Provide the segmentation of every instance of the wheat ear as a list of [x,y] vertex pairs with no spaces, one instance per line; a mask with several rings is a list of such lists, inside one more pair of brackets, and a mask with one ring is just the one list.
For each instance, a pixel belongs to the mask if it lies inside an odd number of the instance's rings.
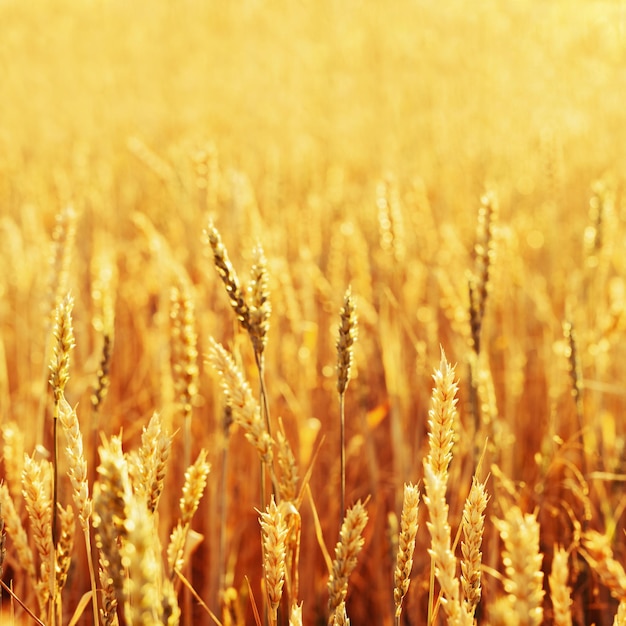
[[328,604],[330,624],[340,603],[346,599],[349,577],[356,566],[358,555],[364,544],[363,532],[368,520],[368,515],[363,503],[359,500],[347,511],[341,528],[339,540],[335,549],[335,557],[332,564],[328,585],[329,599]]
[[172,323],[171,339],[172,343],[172,371],[177,400],[183,417],[184,439],[183,465],[187,467],[191,462],[191,422],[194,403],[198,395],[198,385],[199,371],[198,364],[197,333],[195,329],[195,312],[190,281],[182,271],[179,274],[178,285],[173,287],[171,291],[171,308],[170,315]]
[[610,591],[613,596],[622,602],[626,602],[626,573],[622,565],[614,559],[609,537],[596,531],[588,531],[583,538],[584,554],[587,560],[593,568],[599,575],[603,583]]
[[86,551],[92,594],[92,607],[94,623],[98,624],[97,599],[97,587],[91,547],[90,526],[90,520],[92,512],[92,502],[89,495],[89,491],[87,467],[83,446],[83,440],[76,411],[67,402],[62,396],[59,406],[59,419],[65,434],[67,445],[65,449],[69,465],[68,472],[73,491],[73,498],[77,511],[79,523],[83,534]]
[[488,501],[485,485],[474,478],[463,511],[462,522],[463,540],[460,545],[462,554],[461,567],[462,574],[461,578],[466,612],[473,616],[480,600],[482,591],[481,584],[481,574],[482,556],[481,547],[484,530],[484,514]]
[[281,599],[285,579],[287,547],[286,542],[289,528],[272,495],[270,503],[260,515],[259,521],[261,526],[264,564],[264,571],[269,611],[270,624],[273,626],[277,624],[277,614]]
[[198,507],[207,483],[207,479],[210,469],[210,465],[207,461],[207,450],[201,450],[195,462],[186,470],[183,492],[180,502],[181,517],[171,536],[167,551],[168,563],[170,574],[170,579],[173,580],[177,571],[183,571],[185,556],[185,547],[192,519]]
[[572,620],[571,608],[573,603],[571,596],[571,589],[568,585],[569,571],[568,562],[569,556],[567,551],[561,547],[555,547],[551,570],[549,577],[550,596],[552,601],[553,611],[553,618],[555,626],[572,626]]
[[22,481],[24,502],[28,514],[35,545],[40,561],[40,572],[36,586],[42,619],[52,622],[54,618],[54,613],[51,609],[55,602],[55,577],[52,573],[55,567],[54,550],[52,535],[52,469],[48,462],[25,456],[24,468]]
[[614,616],[613,626],[626,626],[626,601],[620,601],[615,617]]
[[508,594],[511,610],[520,618],[521,623],[540,625],[543,619],[543,611],[542,602],[544,594],[542,583],[543,579],[543,573],[541,567],[543,556],[540,551],[539,542],[539,524],[534,514],[524,514],[518,506],[511,506],[506,512],[504,518],[494,520],[495,525],[499,532],[504,544],[502,556],[505,567],[504,589]]
[[410,483],[404,485],[403,505],[402,509],[395,571],[394,576],[395,587],[394,588],[395,618],[396,626],[400,625],[403,599],[408,591],[413,563],[413,557],[418,527],[418,512],[420,493],[417,487]]
[[346,471],[345,448],[345,393],[349,382],[353,359],[353,346],[357,332],[357,321],[356,310],[350,287],[345,294],[342,308],[340,314],[340,323],[337,342],[337,388],[339,395],[340,427],[340,473],[341,477],[340,498],[340,516],[343,516],[345,509],[345,489]]
[[333,616],[332,622],[332,626],[350,626],[350,621],[347,615],[345,603],[343,600],[337,607]]
[[25,451],[25,439],[23,430],[19,428],[18,424],[12,420],[1,425],[0,428],[4,442],[3,449],[3,462],[5,470],[5,479],[10,493],[14,501],[18,503],[21,498],[21,479],[23,468],[23,462]]

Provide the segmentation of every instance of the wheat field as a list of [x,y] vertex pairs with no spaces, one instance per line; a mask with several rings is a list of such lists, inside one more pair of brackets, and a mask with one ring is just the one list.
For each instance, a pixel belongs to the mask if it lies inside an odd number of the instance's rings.
[[625,462],[626,360],[626,206],[623,189],[626,160],[626,4],[621,0],[342,1],[338,0],[135,0],[0,0],[0,524],[0,624],[196,625],[431,625],[626,624]]

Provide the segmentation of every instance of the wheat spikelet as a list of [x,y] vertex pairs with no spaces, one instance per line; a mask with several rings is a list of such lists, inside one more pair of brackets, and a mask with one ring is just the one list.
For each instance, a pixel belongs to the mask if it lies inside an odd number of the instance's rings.
[[250,323],[250,312],[244,293],[237,275],[229,259],[226,248],[222,242],[221,237],[218,231],[211,222],[204,232],[205,239],[209,244],[212,250],[214,259],[214,263],[220,277],[224,285],[232,307],[239,322],[246,331],[250,332],[251,328]]
[[585,550],[583,553],[593,568],[599,575],[603,583],[610,591],[613,596],[622,602],[626,602],[626,573],[622,565],[614,559],[609,537],[596,531],[588,531],[583,538],[583,545]]
[[417,487],[410,483],[404,485],[403,507],[402,507],[396,564],[394,575],[394,595],[396,623],[399,623],[403,599],[408,591],[413,563],[413,557],[418,527],[418,512],[420,493]]
[[364,544],[363,532],[368,520],[368,515],[364,505],[359,501],[347,510],[341,529],[339,540],[335,549],[335,557],[333,561],[328,584],[329,599],[328,603],[329,615],[329,624],[332,619],[339,604],[345,600],[347,594],[348,580],[357,563],[357,557]]
[[571,608],[573,603],[571,596],[571,589],[568,585],[569,572],[568,561],[568,552],[561,547],[555,547],[551,571],[549,577],[550,596],[552,601],[553,611],[553,617],[555,626],[572,626],[572,621]]
[[503,562],[505,566],[505,574],[504,587],[509,596],[511,607],[517,615],[521,624],[536,625],[542,624],[543,614],[542,602],[544,594],[542,586],[543,574],[541,567],[543,557],[539,549],[539,525],[534,514],[523,514],[519,506],[512,506],[506,511],[504,519],[495,519],[494,523],[504,543],[503,554]]
[[17,558],[20,566],[27,575],[32,586],[35,586],[37,579],[37,575],[33,553],[29,544],[28,536],[23,526],[15,507],[13,499],[9,492],[8,486],[4,483],[0,483],[0,506],[6,529],[17,554]]
[[67,292],[69,281],[69,272],[76,232],[77,215],[72,206],[68,205],[56,215],[55,225],[52,235],[52,247],[50,264],[51,268],[49,293],[50,301],[49,312],[54,312]]
[[302,626],[303,623],[302,618],[302,604],[296,604],[294,603],[291,608],[289,620],[289,626]]
[[286,541],[288,533],[288,526],[272,496],[270,503],[260,515],[259,521],[261,526],[262,536],[265,582],[270,612],[270,620],[274,625],[277,620],[277,613],[281,598],[285,578],[286,560]]
[[463,589],[465,608],[470,615],[474,615],[481,597],[481,569],[482,559],[481,546],[484,529],[484,513],[488,500],[484,484],[474,479],[463,510],[462,527],[464,539],[461,543],[462,558],[461,565],[462,574],[461,579]]
[[221,384],[227,403],[232,409],[233,421],[244,429],[246,437],[257,450],[262,461],[271,468],[274,442],[267,429],[266,423],[262,418],[259,404],[254,399],[249,384],[244,380],[243,376],[231,357],[221,345],[211,338],[208,361],[219,375]]
[[336,609],[332,621],[332,626],[350,626],[350,621],[347,615],[346,608],[343,600]]

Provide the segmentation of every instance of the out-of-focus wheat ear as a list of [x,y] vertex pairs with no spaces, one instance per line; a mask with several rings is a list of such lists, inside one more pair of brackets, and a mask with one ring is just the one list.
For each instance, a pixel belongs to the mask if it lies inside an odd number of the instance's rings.
[[432,391],[431,404],[428,423],[429,429],[429,453],[425,462],[430,466],[433,472],[447,481],[448,468],[452,457],[452,450],[454,443],[454,429],[458,418],[456,393],[458,389],[458,384],[455,380],[455,367],[450,365],[442,348],[439,367],[433,375],[435,385]]
[[6,538],[5,525],[4,518],[2,512],[2,505],[0,501],[0,579],[2,579],[4,568],[4,563],[6,556]]
[[614,558],[609,537],[596,531],[589,531],[583,535],[583,545],[584,549],[582,553],[590,564],[595,572],[599,575],[603,583],[609,590],[612,596],[620,600],[620,602],[626,602],[626,573],[622,565]]
[[9,421],[0,426],[3,439],[3,462],[5,470],[5,480],[9,491],[15,503],[21,501],[21,479],[23,468],[23,461],[25,453],[25,440],[24,433],[14,421]]
[[626,626],[626,601],[620,601],[617,612],[614,618],[613,626]]
[[418,527],[418,513],[420,493],[417,487],[410,483],[404,485],[404,492],[396,561],[396,566],[394,574],[394,586],[395,617],[396,625],[400,626],[403,599],[408,591],[413,563],[413,557]]
[[126,584],[126,594],[124,606],[124,615],[128,624],[134,624],[151,625],[162,624],[163,608],[161,601],[159,574],[160,570],[155,547],[158,543],[151,517],[144,500],[131,497],[127,504],[127,515],[124,521],[125,538],[120,549],[122,556],[123,562],[127,569]]
[[191,283],[185,272],[181,270],[178,274],[178,284],[171,289],[171,306],[170,310],[171,326],[171,348],[172,374],[177,403],[180,409],[183,420],[183,464],[186,468],[191,462],[191,423],[193,408],[198,396],[198,382],[199,376],[196,320]]
[[566,355],[568,359],[568,367],[572,385],[571,393],[575,403],[579,428],[582,432],[584,428],[583,389],[583,379],[582,372],[577,345],[577,340],[574,326],[572,320],[565,320],[563,323],[563,331],[564,337],[567,343],[566,350]]
[[50,465],[47,461],[39,460],[29,456],[25,456],[24,468],[22,480],[24,502],[28,515],[36,550],[40,560],[40,572],[36,586],[40,609],[40,615],[42,619],[51,621],[50,606],[54,605],[55,595],[55,576],[51,575],[55,568],[54,549],[52,534],[52,470]]
[[276,624],[278,608],[281,600],[285,578],[286,560],[286,541],[288,533],[288,528],[285,520],[272,495],[271,500],[265,511],[260,513],[259,521],[261,526],[263,552],[265,584],[268,601],[270,624]]
[[56,562],[56,572],[57,590],[60,595],[66,583],[74,545],[75,523],[74,509],[69,505],[64,509],[59,503],[58,507],[59,511],[60,529],[59,539],[56,548],[57,555]]
[[101,553],[100,555],[98,572],[101,590],[101,607],[99,612],[100,620],[94,623],[104,626],[118,626],[119,622],[117,611],[117,596],[112,579],[108,572],[108,562]]
[[473,616],[481,598],[481,577],[482,555],[481,549],[485,519],[484,514],[488,501],[485,485],[474,478],[464,507],[462,519],[462,530],[464,538],[461,543],[462,558],[461,563],[461,579],[466,611]]
[[569,556],[567,550],[559,546],[555,546],[551,570],[549,577],[550,596],[553,608],[553,618],[555,626],[572,626],[572,620],[571,608],[573,603],[571,595],[571,589],[568,585],[569,573],[569,568],[568,564]]
[[337,343],[337,389],[339,393],[340,428],[340,514],[342,518],[345,510],[346,472],[345,441],[345,393],[349,382],[353,359],[353,347],[357,334],[357,324],[356,308],[350,287],[345,292],[343,305],[340,312],[340,322]]
[[11,538],[11,542],[15,549],[19,565],[28,577],[29,587],[34,588],[37,582],[37,574],[35,566],[34,556],[30,546],[27,534],[23,526],[19,515],[16,510],[13,499],[6,484],[0,482],[0,507],[5,525],[6,531]]
[[101,407],[107,395],[110,384],[110,368],[114,342],[115,326],[115,300],[117,276],[116,269],[108,248],[95,256],[92,265],[92,282],[91,295],[95,312],[93,316],[92,323],[95,330],[102,335],[102,346],[100,359],[98,367],[96,384],[91,395],[91,403],[94,415],[98,416]]
[[495,243],[494,238],[494,228],[497,212],[497,198],[493,192],[487,192],[482,196],[478,216],[476,235],[476,241],[474,247],[474,267],[469,277],[470,317],[472,344],[475,353],[480,354],[481,342],[480,337],[486,305],[489,287],[490,271],[494,256]]
[[181,616],[181,611],[178,602],[177,594],[171,579],[166,579],[161,581],[161,588],[160,588],[162,612],[162,623],[166,626],[176,626],[179,624]]
[[134,493],[145,498],[148,509],[151,513],[155,512],[163,489],[167,462],[171,450],[172,438],[165,432],[161,414],[155,411],[149,422],[148,427],[144,427],[139,448],[135,462],[131,464],[132,469],[131,476]]
[[125,521],[128,516],[128,506],[132,493],[127,463],[122,450],[121,441],[117,435],[108,440],[105,439],[99,449],[100,463],[97,469],[98,479],[94,486],[93,507],[93,524],[95,531],[96,545],[100,553],[100,559],[115,591],[118,606],[124,606],[126,597],[124,583],[125,577],[120,548],[126,537]]
[[343,600],[338,606],[335,611],[333,617],[332,626],[350,626],[350,621],[347,615],[345,603]]
[[205,241],[210,245],[213,255],[215,267],[224,285],[232,308],[241,326],[248,332],[250,332],[250,313],[243,289],[236,273],[228,256],[227,250],[222,242],[219,232],[211,221],[204,232]]
[[333,561],[328,582],[329,602],[328,600],[329,623],[331,623],[336,610],[340,603],[346,599],[349,578],[357,563],[357,557],[364,545],[363,532],[368,520],[368,515],[363,503],[359,500],[347,511],[341,528],[339,540],[335,549],[335,557]]
[[72,205],[68,205],[56,215],[54,228],[52,234],[52,246],[50,263],[49,304],[48,311],[53,312],[67,292],[69,285],[70,266],[76,233],[77,215]]
[[98,414],[101,406],[105,399],[110,385],[110,369],[113,345],[113,333],[108,333],[103,335],[103,341],[102,350],[97,372],[97,382],[91,396],[91,402],[94,413]]
[[276,457],[280,472],[279,485],[278,484],[280,500],[293,502],[297,499],[299,478],[298,473],[298,468],[294,454],[287,438],[284,432],[284,428],[282,422],[279,417],[279,428],[276,435],[277,453]]
[[543,619],[543,573],[541,569],[543,557],[540,551],[539,536],[539,524],[534,514],[524,514],[516,504],[507,510],[503,519],[495,519],[494,524],[499,532],[504,545],[502,556],[505,571],[504,588],[509,596],[512,606],[521,623],[540,625]]

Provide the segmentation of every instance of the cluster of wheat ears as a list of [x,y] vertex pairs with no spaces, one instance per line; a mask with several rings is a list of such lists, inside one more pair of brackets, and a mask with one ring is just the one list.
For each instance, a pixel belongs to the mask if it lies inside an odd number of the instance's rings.
[[[4,479],[0,485],[0,567],[10,565],[11,581],[3,582],[3,613],[12,622],[18,615],[47,626],[86,621],[104,625],[204,623],[243,624],[249,614],[256,624],[306,624],[307,606],[299,592],[302,573],[301,546],[303,534],[314,534],[326,568],[327,606],[317,613],[330,624],[349,624],[350,579],[366,549],[369,497],[351,502],[347,488],[346,402],[357,340],[358,295],[348,288],[337,316],[336,361],[338,483],[326,487],[339,500],[339,519],[323,528],[310,485],[318,453],[302,473],[282,420],[272,416],[265,376],[265,356],[272,313],[267,260],[260,244],[251,252],[252,264],[248,285],[242,286],[217,228],[209,222],[201,237],[221,281],[236,321],[238,342],[248,337],[254,364],[246,369],[241,360],[241,346],[235,352],[209,337],[207,354],[199,355],[194,297],[190,280],[181,268],[170,301],[172,378],[182,421],[174,434],[157,410],[143,428],[137,449],[123,449],[123,433],[99,436],[97,467],[89,468],[81,424],[82,406],[72,406],[65,397],[72,371],[74,298],[67,290],[67,274],[77,216],[69,209],[60,214],[53,239],[49,374],[50,406],[41,409],[52,426],[52,447],[25,451],[23,436],[16,422],[2,422]],[[481,360],[481,334],[493,265],[497,198],[486,193],[479,208],[474,264],[469,276],[469,416],[475,419],[470,452],[462,461],[471,468],[450,478],[460,431],[457,372],[443,351],[433,375],[423,473],[404,485],[399,519],[390,509],[386,536],[394,564],[387,591],[395,625],[418,623],[405,606],[417,550],[423,554],[418,578],[427,585],[426,624],[542,624],[548,607],[551,621],[558,625],[572,624],[573,588],[579,578],[593,575],[619,601],[613,623],[626,625],[626,572],[612,554],[610,533],[598,533],[572,512],[573,535],[568,545],[540,542],[541,529],[537,510],[525,510],[523,500],[495,463],[485,466],[497,431],[489,419],[489,380]],[[258,529],[244,540],[259,542],[262,564],[261,597],[253,592],[254,581],[247,578],[247,602],[221,575],[218,605],[211,607],[194,586],[191,562],[202,538],[193,528],[194,518],[206,489],[212,451],[202,448],[193,461],[193,411],[199,392],[200,358],[219,382],[225,433],[238,428],[259,456]],[[101,326],[104,339],[96,383],[91,396],[90,419],[98,415],[110,383],[114,317],[111,303],[102,305]],[[183,438],[184,477],[177,510],[159,514],[174,437]],[[76,560],[85,558],[90,587],[73,607],[63,598]],[[581,400],[574,329],[566,323],[563,334],[570,359],[574,400]],[[483,540],[490,526],[491,548],[501,555],[488,565],[483,563]],[[450,516],[450,490],[467,494],[461,511]],[[496,515],[485,514],[494,493],[499,500]],[[579,490],[589,489],[584,475],[576,469]],[[492,589],[487,605],[482,595],[486,578]],[[337,536],[334,552],[327,549],[328,534]],[[303,525],[304,506],[309,506],[310,529]],[[367,582],[361,584],[359,594],[374,593]],[[470,484],[457,484],[463,474],[471,476]],[[418,532],[423,518],[429,538]],[[71,498],[61,486],[69,479]],[[75,545],[76,536],[84,543],[84,551]],[[170,524],[164,537],[162,523]]]

